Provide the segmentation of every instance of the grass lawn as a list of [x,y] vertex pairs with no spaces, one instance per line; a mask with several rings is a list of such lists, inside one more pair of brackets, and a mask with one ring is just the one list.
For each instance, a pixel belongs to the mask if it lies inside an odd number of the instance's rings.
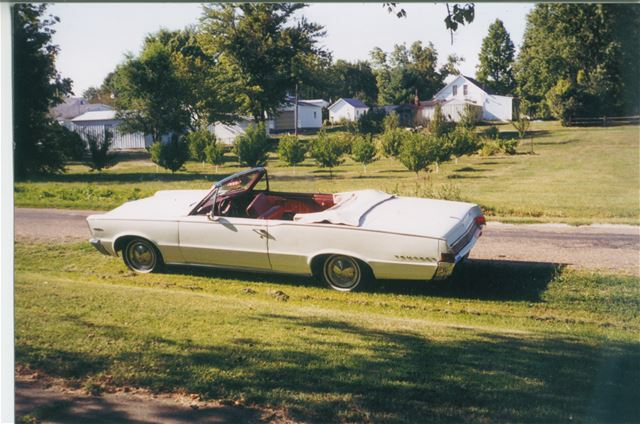
[[[327,171],[317,168],[310,158],[294,169],[286,166],[274,157],[268,164],[272,186],[276,190],[334,192],[365,188],[374,188],[410,196],[456,198],[481,204],[492,218],[507,221],[590,223],[602,222],[640,224],[640,126],[628,126],[601,128],[563,128],[557,122],[532,123],[536,154],[529,154],[529,143],[526,139],[514,156],[462,157],[457,164],[452,162],[441,165],[439,173],[424,174],[419,179],[395,160],[384,158],[370,165],[366,176],[361,166],[348,159],[344,164],[334,170],[334,179],[329,179]],[[124,161],[101,173],[90,173],[85,165],[70,165],[66,174],[15,184],[15,205],[26,207],[55,207],[108,210],[126,201],[148,196],[161,189],[208,188],[214,181],[239,169],[229,153],[229,161],[216,172],[213,166],[189,162],[185,170],[175,174],[159,169],[145,157]],[[512,132],[511,126],[502,125],[501,132]]]
[[116,258],[104,257],[85,244],[52,245],[16,243],[16,329],[17,363],[66,378],[72,384],[92,389],[132,385],[158,391],[186,391],[206,398],[238,400],[243,403],[282,408],[291,418],[316,422],[638,422],[640,418],[640,282],[639,278],[571,271],[549,264],[472,261],[459,268],[449,282],[384,282],[371,292],[343,294],[325,289],[306,278],[258,275],[177,267],[164,274],[134,275]]

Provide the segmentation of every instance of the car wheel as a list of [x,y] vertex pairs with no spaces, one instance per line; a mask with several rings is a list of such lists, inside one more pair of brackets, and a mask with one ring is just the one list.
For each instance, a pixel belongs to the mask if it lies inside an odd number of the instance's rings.
[[147,240],[139,238],[135,238],[128,242],[123,252],[123,259],[126,265],[132,270],[139,273],[148,273],[156,271],[160,269],[162,265],[162,259],[159,252],[153,244]]
[[368,276],[368,269],[356,259],[345,255],[331,255],[326,258],[323,264],[322,271],[322,277],[325,283],[330,287],[339,291],[347,292],[362,288]]

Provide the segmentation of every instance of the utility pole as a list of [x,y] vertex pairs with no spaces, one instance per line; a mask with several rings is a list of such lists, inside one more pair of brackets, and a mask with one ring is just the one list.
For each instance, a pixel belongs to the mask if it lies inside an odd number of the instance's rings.
[[298,133],[298,83],[296,80],[295,89],[295,98],[294,119],[294,134],[297,139]]

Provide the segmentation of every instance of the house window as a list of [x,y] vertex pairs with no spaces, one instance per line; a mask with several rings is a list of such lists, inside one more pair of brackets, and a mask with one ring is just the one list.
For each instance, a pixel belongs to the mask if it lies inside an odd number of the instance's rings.
[[315,110],[313,114],[315,120],[316,117],[317,119],[317,113]]
[[463,85],[463,93],[465,96],[468,95],[468,85],[464,84],[466,85]]
[[453,85],[452,88],[453,96],[456,96],[457,94],[457,87],[458,89],[457,85]]

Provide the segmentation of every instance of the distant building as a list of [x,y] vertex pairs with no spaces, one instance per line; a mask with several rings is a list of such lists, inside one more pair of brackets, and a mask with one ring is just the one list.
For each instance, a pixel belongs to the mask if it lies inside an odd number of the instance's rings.
[[90,111],[101,111],[114,110],[111,106],[104,104],[94,104],[90,103],[85,99],[81,97],[66,97],[63,102],[50,109],[49,114],[51,118],[64,125],[69,123],[72,119]]
[[514,104],[513,97],[498,95],[485,88],[482,84],[472,78],[461,75],[458,75],[436,94],[433,99],[425,102],[420,102],[419,119],[428,120],[433,114],[436,104],[440,104],[443,114],[449,119],[453,121],[458,121],[463,112],[465,107],[468,105],[477,110],[478,119],[489,121],[511,121],[513,118],[513,112]]
[[[312,100],[298,100],[298,123],[297,128],[302,131],[317,130],[321,128],[322,124],[322,110],[328,102],[321,99],[314,99]],[[295,131],[295,98],[289,98],[285,104],[280,107],[275,115],[269,117],[267,125],[269,130],[273,133]]]
[[329,113],[329,118],[332,123],[338,122],[344,119],[348,121],[356,121],[369,110],[369,107],[358,99],[350,98],[341,98],[328,107]]
[[143,149],[151,145],[152,141],[151,135],[146,135],[140,132],[136,133],[125,133],[120,131],[118,127],[123,121],[117,117],[115,110],[100,110],[96,111],[89,111],[72,119],[68,127],[79,134],[86,140],[88,135],[92,135],[102,137],[106,129],[112,132],[113,136],[111,150],[139,149]]

